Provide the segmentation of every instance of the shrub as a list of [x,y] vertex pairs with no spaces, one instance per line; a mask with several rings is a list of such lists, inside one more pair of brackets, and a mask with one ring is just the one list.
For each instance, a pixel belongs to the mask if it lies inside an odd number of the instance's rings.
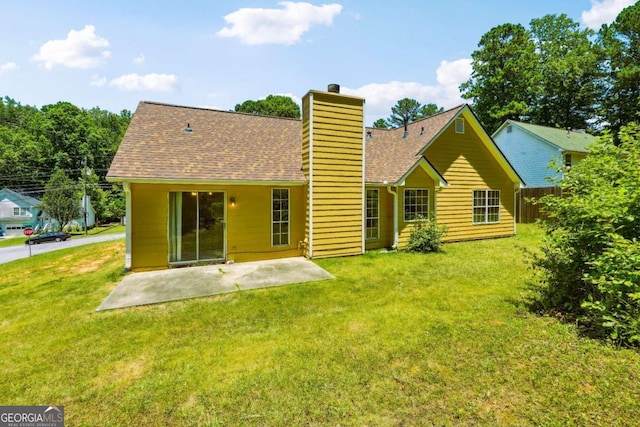
[[428,219],[423,217],[419,217],[411,231],[406,250],[410,252],[418,252],[420,253],[435,252],[439,251],[442,245],[441,240],[446,234],[446,226],[438,226],[434,219]]
[[564,196],[547,195],[539,200],[548,219],[543,222],[545,233],[541,254],[532,258],[533,267],[542,273],[541,301],[547,310],[560,312],[595,331],[627,344],[640,343],[640,247],[636,239],[640,234],[640,128],[634,123],[622,129],[619,135],[620,146],[614,145],[612,135],[606,135],[590,149],[590,155],[567,171],[559,183]]

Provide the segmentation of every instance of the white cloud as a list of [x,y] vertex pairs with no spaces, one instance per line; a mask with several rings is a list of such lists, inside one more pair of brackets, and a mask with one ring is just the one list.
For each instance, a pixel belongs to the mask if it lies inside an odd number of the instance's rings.
[[91,77],[91,81],[89,84],[90,86],[101,87],[105,86],[107,84],[107,80],[106,77],[100,77],[99,75],[95,74]]
[[453,61],[443,60],[436,72],[437,85],[426,85],[416,82],[407,82],[393,81],[386,83],[372,83],[356,89],[344,88],[340,92],[365,98],[366,102],[367,121],[373,122],[378,118],[387,118],[391,113],[391,109],[401,98],[412,98],[423,104],[434,103],[446,109],[456,106],[465,102],[460,96],[459,85],[469,79],[472,71],[471,59],[466,58]]
[[8,72],[19,69],[18,65],[16,63],[12,62],[7,62],[9,63],[1,64],[0,67],[0,76]]
[[104,49],[109,47],[109,40],[96,35],[94,25],[86,25],[81,31],[71,30],[68,34],[66,39],[61,40],[57,39],[48,41],[40,47],[39,53],[30,58],[34,61],[43,63],[45,69],[50,70],[56,65],[62,65],[71,68],[84,69],[96,67],[103,63],[111,56],[111,52]]
[[597,30],[604,24],[613,22],[619,13],[625,8],[635,3],[636,0],[604,0],[600,1],[596,0],[591,0],[591,9],[582,12],[581,18],[586,27]]
[[128,91],[169,91],[174,90],[177,86],[178,81],[177,76],[170,74],[160,74],[154,73],[143,75],[133,74],[127,74],[110,81],[109,85]]
[[286,1],[278,3],[283,9],[246,8],[242,8],[225,16],[226,27],[217,32],[218,36],[231,38],[238,37],[242,43],[250,45],[273,44],[291,45],[299,42],[303,34],[309,31],[312,25],[316,24],[323,25],[331,25],[334,19],[342,10],[342,6],[338,4],[328,4],[317,6],[304,2],[293,2]]
[[144,63],[146,59],[146,58],[144,54],[141,54],[141,55],[137,57],[132,61],[136,64],[140,65]]

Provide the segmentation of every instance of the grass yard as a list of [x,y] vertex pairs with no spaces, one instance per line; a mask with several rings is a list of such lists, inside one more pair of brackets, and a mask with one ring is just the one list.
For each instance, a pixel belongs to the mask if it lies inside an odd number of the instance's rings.
[[64,250],[2,265],[0,284],[0,405],[64,405],[67,425],[136,426],[240,426],[349,425],[360,426],[437,425],[621,425],[636,425],[640,417],[640,353],[580,337],[573,326],[529,313],[523,303],[529,274],[520,247],[535,250],[541,238],[535,226],[522,226],[516,238],[448,244],[440,254],[371,253],[364,256],[316,261],[338,279],[129,309],[101,312],[94,311],[117,283],[123,263],[123,240]]

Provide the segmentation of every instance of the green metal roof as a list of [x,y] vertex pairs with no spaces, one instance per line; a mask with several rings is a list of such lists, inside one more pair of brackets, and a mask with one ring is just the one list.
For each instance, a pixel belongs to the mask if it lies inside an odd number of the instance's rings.
[[520,127],[526,131],[555,145],[566,151],[588,153],[589,151],[587,147],[597,141],[598,138],[583,131],[568,130],[524,123],[511,120],[507,120],[509,124]]

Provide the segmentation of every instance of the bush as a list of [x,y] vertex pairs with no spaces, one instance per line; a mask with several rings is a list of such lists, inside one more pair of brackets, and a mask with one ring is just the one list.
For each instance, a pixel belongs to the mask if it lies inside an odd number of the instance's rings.
[[421,253],[436,252],[440,250],[442,244],[441,240],[446,234],[446,226],[438,226],[434,219],[427,219],[423,217],[419,217],[419,219],[415,222],[409,238],[406,250],[410,252],[417,252]]
[[539,271],[545,286],[541,288],[541,301],[546,310],[560,312],[591,330],[625,344],[640,344],[640,246],[636,240],[640,233],[640,128],[634,123],[622,129],[619,135],[620,146],[614,145],[612,135],[606,135],[590,149],[590,154],[566,173],[559,183],[564,196],[547,195],[539,200],[548,218],[544,223],[545,235],[541,253],[532,260],[533,267]]

